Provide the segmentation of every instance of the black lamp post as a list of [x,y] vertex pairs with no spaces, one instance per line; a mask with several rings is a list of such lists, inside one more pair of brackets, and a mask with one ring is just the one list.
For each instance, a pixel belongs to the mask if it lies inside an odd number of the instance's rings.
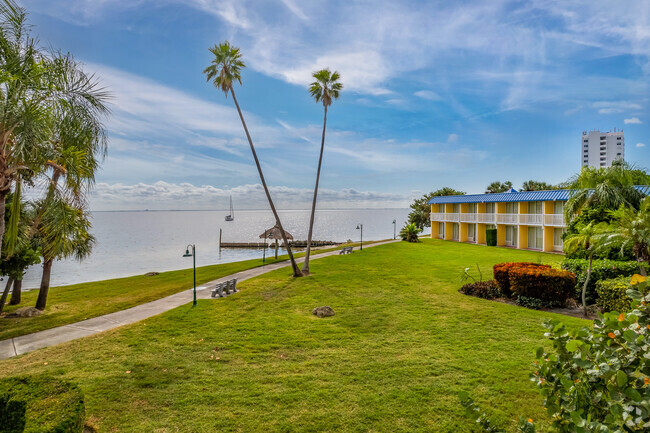
[[396,222],[395,218],[392,222],[394,226],[394,239],[396,239]]
[[[183,257],[192,257],[193,259],[193,281],[194,285],[193,294],[193,305],[195,306],[197,305],[196,294],[196,262],[195,245],[191,244],[186,247],[186,251]],[[191,253],[190,250],[190,246],[191,248]]]
[[364,249],[363,248],[363,224],[359,223],[356,228],[358,230],[360,230],[360,235],[361,233],[360,240],[360,250]]

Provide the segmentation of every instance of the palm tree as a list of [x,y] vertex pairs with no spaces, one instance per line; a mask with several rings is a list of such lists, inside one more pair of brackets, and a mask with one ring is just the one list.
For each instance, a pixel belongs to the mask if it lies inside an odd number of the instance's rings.
[[322,102],[324,109],[324,118],[320,151],[314,192],[310,220],[305,258],[302,269],[302,273],[309,273],[309,261],[317,197],[324,146],[326,129],[327,115],[328,108],[331,104],[333,99],[338,99],[340,92],[343,88],[343,84],[337,81],[340,79],[340,74],[336,71],[332,73],[328,68],[314,72],[312,75],[315,80],[309,87],[310,95],[314,98],[316,102]]
[[296,263],[276,209],[272,199],[267,185],[249,132],[241,110],[236,98],[233,85],[234,81],[238,81],[241,86],[241,70],[245,68],[245,64],[241,58],[241,54],[239,48],[233,46],[227,41],[209,49],[214,56],[210,65],[202,72],[206,74],[207,81],[211,80],[214,86],[224,92],[225,95],[231,94],[244,129],[260,178],[263,187],[268,201],[276,221],[276,224],[279,228],[291,262],[294,277],[298,277],[302,275]]
[[593,257],[604,245],[603,241],[605,226],[603,223],[597,224],[591,221],[588,225],[579,225],[577,233],[569,236],[564,240],[564,250],[568,253],[574,252],[579,249],[584,249],[587,253],[589,258],[589,262],[586,279],[583,285],[581,297],[585,317],[587,316],[586,295],[586,291],[590,278],[592,270]]
[[594,206],[599,206],[604,209],[614,210],[622,206],[638,209],[640,203],[644,196],[641,192],[634,187],[637,182],[645,180],[644,184],[649,180],[647,175],[641,177],[646,179],[639,179],[638,171],[625,162],[621,162],[606,168],[583,167],[579,174],[573,177],[569,182],[569,187],[572,191],[565,206],[565,217],[567,221],[571,221],[575,215],[579,214],[583,209]]
[[73,257],[78,260],[82,260],[91,254],[95,239],[89,232],[91,226],[88,213],[85,209],[76,205],[72,196],[62,195],[59,191],[55,191],[52,197],[47,198],[39,204],[42,211],[42,221],[39,227],[39,234],[44,262],[41,283],[37,300],[35,307],[40,310],[45,310],[49,290],[51,269],[54,260]]
[[11,0],[4,0],[0,7],[0,100],[0,248],[6,248],[2,240],[5,233],[15,239],[18,228],[16,219],[5,231],[4,215],[6,196],[16,184],[24,180],[30,181],[42,172],[51,142],[54,121],[61,110],[70,107],[96,115],[106,112],[103,103],[106,93],[99,89],[94,78],[83,73],[70,56],[57,53],[43,53],[37,46],[37,41],[30,36],[26,11]]
[[[621,245],[621,251],[630,246],[639,263],[650,264],[650,197],[646,197],[641,203],[638,211],[622,206],[618,209],[610,212],[613,220],[603,241],[605,245]],[[646,275],[646,269],[642,265],[640,270],[643,275]]]
[[418,227],[414,223],[410,223],[405,225],[400,231],[400,235],[403,241],[406,241],[415,243],[419,242],[418,235],[420,231]]
[[486,187],[485,193],[501,193],[509,191],[512,187],[512,182],[510,181],[503,182],[497,181],[495,181],[491,183]]

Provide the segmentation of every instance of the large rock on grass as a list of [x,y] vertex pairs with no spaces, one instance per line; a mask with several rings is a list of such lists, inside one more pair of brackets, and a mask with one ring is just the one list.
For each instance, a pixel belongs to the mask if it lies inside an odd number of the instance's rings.
[[33,307],[22,307],[10,313],[5,316],[7,318],[25,318],[37,316],[42,314],[43,312]]
[[326,317],[333,316],[335,315],[334,311],[331,307],[327,306],[322,306],[313,309],[312,314],[313,314],[320,318]]

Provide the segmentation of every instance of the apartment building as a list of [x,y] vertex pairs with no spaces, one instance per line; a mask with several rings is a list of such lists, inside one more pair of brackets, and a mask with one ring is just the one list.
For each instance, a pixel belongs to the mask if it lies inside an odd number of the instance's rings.
[[565,204],[569,197],[570,190],[537,191],[521,192],[512,189],[508,192],[493,194],[482,194],[435,197],[428,202],[431,206],[431,234],[432,238],[482,244],[486,244],[486,228],[497,228],[497,245],[550,252],[563,250],[562,235],[566,230],[566,224],[563,213]]
[[590,131],[585,131],[582,133],[581,148],[581,158],[582,166],[589,166],[598,168],[611,166],[614,161],[618,159],[624,160],[625,152],[624,134],[622,130],[618,131],[614,128],[614,132],[602,132],[598,130]]

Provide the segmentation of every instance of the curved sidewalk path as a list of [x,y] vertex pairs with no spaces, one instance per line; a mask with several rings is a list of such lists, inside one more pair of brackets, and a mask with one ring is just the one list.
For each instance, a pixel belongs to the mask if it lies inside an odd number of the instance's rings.
[[[36,350],[98,333],[148,318],[188,303],[193,300],[192,288],[157,300],[105,315],[66,325],[34,333],[0,341],[0,360],[9,358]],[[197,299],[211,299],[211,289],[215,284],[235,278],[240,282],[281,268],[291,266],[288,260],[243,271],[220,278],[197,287]],[[312,255],[312,260],[339,254],[340,249],[330,252]],[[400,240],[391,240],[367,245],[366,248],[397,242]],[[301,257],[295,261],[302,263],[305,259]]]

